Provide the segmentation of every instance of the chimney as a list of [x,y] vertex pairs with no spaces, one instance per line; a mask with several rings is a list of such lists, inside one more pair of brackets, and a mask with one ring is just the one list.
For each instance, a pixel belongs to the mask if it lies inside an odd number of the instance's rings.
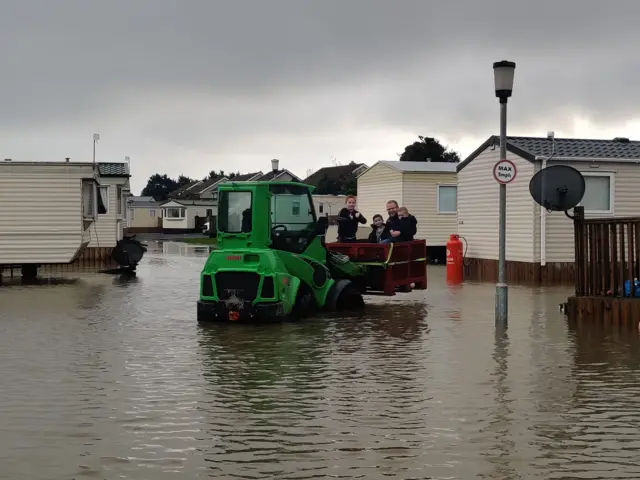
[[13,160],[10,158],[5,158],[4,161],[6,162],[10,162]]
[[553,131],[548,131],[547,134],[547,139],[551,141],[550,154],[552,156],[556,155],[555,154],[555,132]]
[[70,157],[65,157],[65,160],[68,164],[70,160]]
[[279,160],[277,159],[273,159],[271,160],[272,170],[274,173],[278,171],[279,169]]

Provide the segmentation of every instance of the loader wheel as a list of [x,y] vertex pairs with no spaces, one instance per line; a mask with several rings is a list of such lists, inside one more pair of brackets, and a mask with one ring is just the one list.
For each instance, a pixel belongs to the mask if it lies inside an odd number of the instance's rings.
[[302,283],[298,291],[295,304],[293,308],[292,315],[293,319],[301,319],[310,316],[315,308],[316,304],[311,288],[306,283]]
[[364,308],[364,302],[362,294],[353,282],[349,280],[343,279],[335,283],[329,295],[327,306],[330,310],[337,311],[351,310]]

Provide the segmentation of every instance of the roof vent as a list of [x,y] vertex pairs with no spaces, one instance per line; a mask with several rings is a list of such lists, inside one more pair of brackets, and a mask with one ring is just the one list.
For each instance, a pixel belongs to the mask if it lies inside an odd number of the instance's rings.
[[70,161],[70,157],[65,157],[65,161],[68,163]]
[[5,158],[4,161],[6,162],[10,162],[13,160],[10,158]]
[[630,141],[630,139],[626,137],[616,137],[612,140],[615,142],[624,143],[629,143]]

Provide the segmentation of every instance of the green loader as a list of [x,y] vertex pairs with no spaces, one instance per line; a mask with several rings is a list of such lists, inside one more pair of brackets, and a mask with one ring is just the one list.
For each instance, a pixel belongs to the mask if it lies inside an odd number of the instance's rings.
[[221,321],[263,320],[305,317],[317,310],[339,310],[363,307],[364,278],[366,274],[366,267],[353,263],[347,256],[327,251],[324,241],[328,221],[326,217],[317,218],[311,194],[314,187],[300,183],[271,181],[267,182],[230,182],[219,186],[217,226],[219,247],[211,252],[201,273],[200,298],[197,304],[198,322]]

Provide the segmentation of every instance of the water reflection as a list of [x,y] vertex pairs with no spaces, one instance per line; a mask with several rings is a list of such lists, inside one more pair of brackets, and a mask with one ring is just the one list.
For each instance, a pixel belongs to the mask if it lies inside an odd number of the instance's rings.
[[326,360],[323,350],[327,328],[327,322],[311,320],[304,324],[254,325],[219,325],[200,327],[198,339],[203,355],[203,375],[210,383],[213,397],[218,398],[222,406],[235,409],[240,413],[253,413],[276,409],[285,403],[287,409],[294,409],[301,405],[292,399],[297,394],[306,392],[308,385],[325,374]]
[[198,340],[202,351],[203,375],[209,385],[207,391],[209,400],[202,402],[202,408],[207,414],[210,435],[220,439],[219,444],[205,453],[211,464],[211,475],[217,477],[234,476],[233,474],[273,478],[286,472],[278,463],[285,458],[303,458],[318,449],[317,439],[313,441],[314,429],[320,429],[324,419],[317,416],[317,404],[323,401],[322,391],[326,381],[328,362],[325,347],[328,324],[318,319],[303,323],[259,326],[227,325],[200,328]]
[[484,454],[489,462],[493,467],[488,474],[479,474],[480,478],[513,479],[522,479],[513,463],[513,456],[516,445],[513,433],[513,423],[518,420],[513,417],[514,411],[512,407],[511,391],[508,380],[509,372],[508,360],[509,354],[509,339],[507,326],[496,326],[494,337],[494,349],[492,357],[495,363],[492,382],[494,386],[493,405],[489,413],[490,420],[486,428],[480,431],[489,438],[493,438],[493,446]]
[[12,276],[0,276],[0,287],[4,287],[9,288],[9,287],[32,286],[45,286],[68,285],[77,284],[79,280],[76,278],[60,277],[52,277],[42,276],[32,279],[24,278],[19,274]]
[[640,422],[636,415],[640,385],[640,338],[634,333],[578,325],[568,326],[556,306],[566,298],[567,289],[511,287],[509,331],[496,331],[494,321],[495,285],[469,284],[453,289],[444,286],[444,268],[429,268],[429,289],[391,298],[371,297],[365,311],[344,316],[324,316],[297,323],[246,326],[233,324],[199,327],[194,316],[200,273],[206,254],[195,249],[170,251],[152,247],[139,267],[137,278],[80,274],[75,280],[28,286],[13,284],[0,291],[0,478],[298,478],[425,478],[444,479],[497,478],[639,478]]
[[368,338],[372,335],[381,340],[385,339],[392,340],[402,340],[408,342],[419,340],[423,335],[428,333],[427,315],[428,308],[424,301],[401,301],[387,302],[371,299],[363,313],[337,314],[327,315],[326,318],[335,320],[335,329],[336,341],[346,346],[350,344],[354,345],[359,339]]
[[158,247],[161,248],[162,253],[166,255],[197,256],[204,256],[210,254],[211,246],[195,245],[178,242],[168,241],[163,242],[159,242]]

